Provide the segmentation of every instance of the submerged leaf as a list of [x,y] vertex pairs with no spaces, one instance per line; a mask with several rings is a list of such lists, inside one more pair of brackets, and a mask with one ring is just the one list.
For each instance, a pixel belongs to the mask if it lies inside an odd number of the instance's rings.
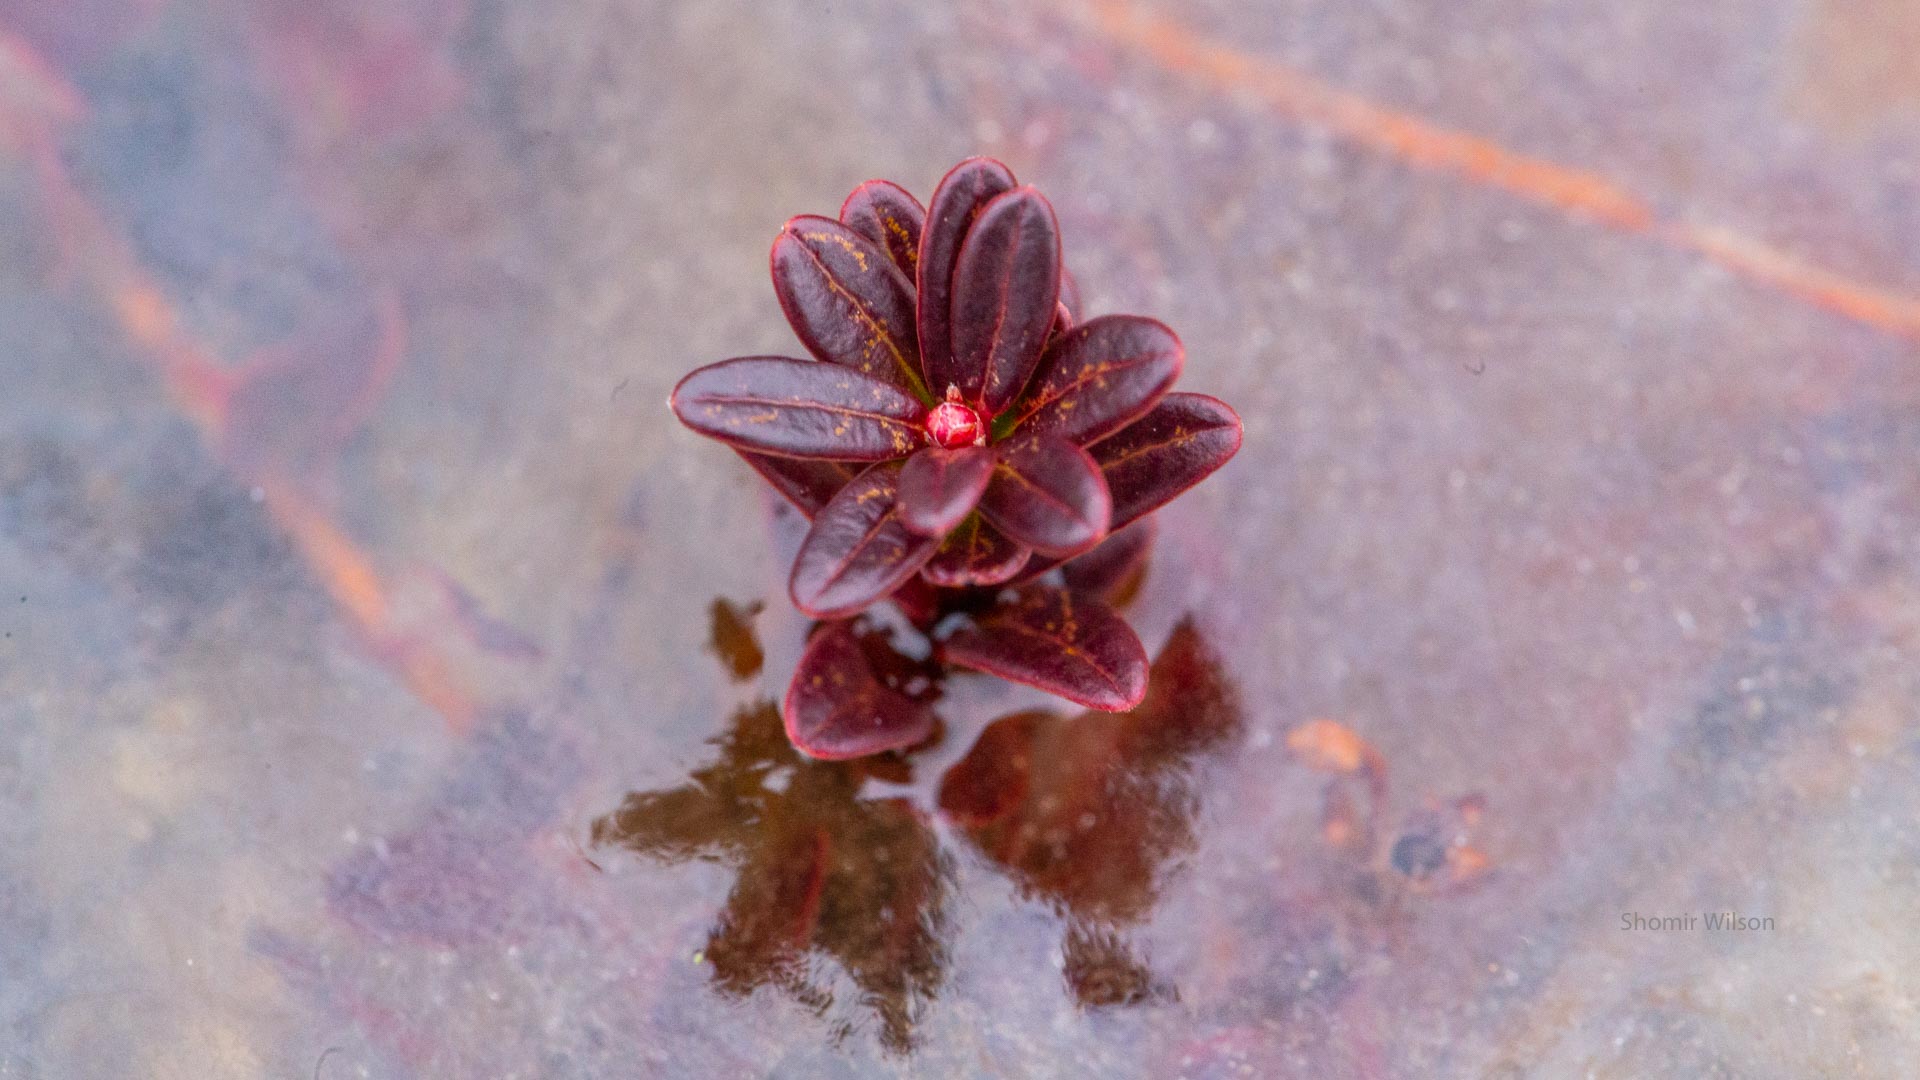
[[1080,551],[1099,541],[1108,532],[1111,509],[1110,495],[1098,467],[1087,452],[1053,434],[1018,437],[995,447],[995,471],[979,507],[990,522],[1013,539],[1047,554],[1066,554]]
[[673,391],[669,404],[681,421],[692,429],[741,449],[785,456],[852,461],[881,461],[905,456],[922,442],[919,420],[926,410],[920,402],[895,386],[836,365],[779,357],[745,357],[710,365],[687,375]]
[[841,490],[817,516],[797,555],[789,584],[790,595],[798,608],[817,619],[830,619],[852,614],[896,589],[920,569],[938,549],[939,539],[916,536],[898,519],[897,488],[901,467],[897,462],[872,467]]
[[1175,333],[1158,321],[1138,316],[1111,314],[1081,324],[1051,341],[1026,391],[997,422],[1025,433],[1050,431],[1082,446],[1099,440],[1143,416],[1171,387],[1183,368],[1183,349]]
[[954,633],[942,645],[942,655],[953,663],[1036,687],[1088,707],[1105,711],[1123,711],[1139,704],[1147,688],[1148,662],[1143,646],[1126,622],[1103,604],[1050,587],[1031,586]]
[[901,474],[899,495],[901,519],[911,531],[928,536],[944,536],[972,512],[985,489],[993,471],[994,453],[983,445],[950,450],[934,447],[923,448],[908,459]]
[[909,192],[886,180],[871,180],[857,187],[842,205],[839,215],[841,222],[882,247],[893,261],[912,281],[916,276],[926,211]]
[[1091,448],[1113,495],[1112,525],[1118,528],[1160,507],[1219,468],[1238,451],[1242,438],[1241,420],[1229,406],[1215,398],[1193,393],[1170,393],[1145,417]]
[[811,757],[828,760],[855,758],[911,746],[925,740],[932,732],[934,717],[928,705],[913,700],[885,685],[877,676],[850,620],[823,626],[811,639],[789,686],[782,711],[786,731],[794,746]]
[[818,359],[845,366],[926,397],[919,370],[913,284],[885,252],[872,241],[840,222],[813,214],[791,218],[775,240],[771,255],[773,283],[782,307],[797,336]]
[[932,585],[949,588],[989,586],[1005,583],[1019,574],[1032,556],[1032,549],[1010,539],[976,513],[970,515],[948,534],[937,552],[921,571],[922,577]]
[[1022,187],[997,196],[983,208],[963,243],[952,279],[952,316],[953,380],[968,401],[983,404],[988,413],[998,413],[1022,391],[1038,362],[1056,313],[1059,289],[1061,249],[1057,222],[1049,202],[1031,187]]
[[918,336],[922,365],[928,386],[939,392],[949,385],[960,385],[952,347],[952,308],[954,275],[963,242],[986,203],[1017,185],[1013,175],[1002,163],[978,156],[961,162],[945,175],[930,201],[918,262]]

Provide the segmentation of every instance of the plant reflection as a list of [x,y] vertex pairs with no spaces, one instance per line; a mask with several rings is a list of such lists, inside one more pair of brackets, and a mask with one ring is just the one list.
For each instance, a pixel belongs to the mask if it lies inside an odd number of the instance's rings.
[[1173,992],[1129,949],[1122,931],[1145,920],[1158,900],[1169,864],[1195,847],[1193,819],[1201,801],[1191,773],[1195,756],[1233,737],[1241,723],[1239,704],[1221,667],[1190,620],[1177,626],[1151,668],[1148,693],[1141,705],[1123,714],[1092,712],[1070,718],[1042,712],[1016,713],[992,724],[971,752],[943,779],[940,808],[987,858],[1005,869],[1025,895],[1056,907],[1069,920],[1062,953],[1068,987],[1083,1006],[1115,1005],[1169,997]]
[[[832,976],[814,958],[827,957],[843,971],[876,1021],[881,1044],[899,1053],[911,1048],[914,1023],[943,986],[952,927],[949,911],[955,864],[920,809],[906,798],[861,798],[867,780],[910,781],[910,763],[898,754],[833,763],[806,758],[791,747],[773,702],[760,702],[737,711],[712,760],[677,788],[633,793],[591,828],[595,847],[620,847],[666,863],[710,859],[737,869],[737,878],[702,950],[717,990],[736,997],[773,986],[824,1017],[833,1010]],[[1221,667],[1190,620],[1178,626],[1154,662],[1146,700],[1128,714],[1020,712],[995,721],[938,786],[939,811],[965,840],[1014,881],[1021,895],[1057,910],[1067,922],[1062,945],[1067,988],[1082,1006],[1115,1005],[1170,998],[1175,991],[1139,958],[1126,933],[1146,920],[1161,895],[1171,864],[1196,846],[1193,820],[1201,799],[1192,775],[1195,756],[1233,737],[1240,724],[1239,707]],[[835,1022],[841,1038],[858,1026],[858,1017]]]
[[703,952],[719,991],[744,996],[763,984],[777,987],[823,1016],[834,1002],[831,992],[807,961],[814,949],[838,961],[876,1017],[882,1043],[895,1051],[907,1049],[915,1016],[941,985],[946,965],[945,936],[952,859],[940,850],[923,814],[904,799],[861,799],[858,792],[868,778],[904,779],[905,765],[898,757],[884,756],[847,763],[806,760],[790,746],[774,703],[763,702],[738,711],[713,763],[693,773],[686,785],[670,790],[629,794],[618,810],[597,820],[591,829],[594,846],[618,846],[667,862],[710,858],[738,868],[738,876]]

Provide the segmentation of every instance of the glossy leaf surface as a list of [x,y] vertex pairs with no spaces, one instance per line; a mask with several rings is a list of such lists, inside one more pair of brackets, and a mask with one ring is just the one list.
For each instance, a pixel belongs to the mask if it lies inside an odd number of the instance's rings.
[[889,180],[871,180],[857,187],[842,205],[839,216],[842,223],[879,245],[910,280],[916,279],[920,245],[925,219],[924,207],[909,193]]
[[846,486],[819,512],[797,555],[788,587],[795,605],[814,618],[829,619],[849,615],[888,594],[916,573],[938,549],[939,540],[912,534],[899,519],[897,503],[898,463],[890,463],[869,469]]
[[790,219],[774,242],[771,254],[773,283],[782,307],[797,336],[817,359],[842,365],[924,396],[916,342],[914,287],[881,247],[842,223],[821,216],[804,215]]
[[1047,554],[1075,553],[1099,541],[1108,531],[1112,505],[1105,480],[1090,454],[1056,435],[1020,436],[995,447],[996,458],[993,476],[979,506],[986,519],[1011,538]]
[[777,455],[850,461],[879,461],[905,456],[921,443],[919,419],[926,409],[917,399],[893,385],[840,366],[780,357],[749,357],[726,361],[695,370],[676,387],[669,402],[679,419],[691,429],[742,449]]
[[785,729],[794,746],[811,757],[828,760],[854,758],[915,745],[930,736],[935,721],[930,708],[885,685],[876,674],[850,620],[821,627],[808,644],[785,697],[782,712]]
[[1148,660],[1142,645],[1127,623],[1105,605],[1052,587],[1030,586],[955,633],[942,644],[944,658],[956,664],[1043,689],[1084,706],[1105,711],[1121,711],[1137,705],[1147,691]]
[[994,454],[988,447],[978,446],[948,450],[935,447],[922,448],[908,459],[902,470],[899,495],[901,519],[910,530],[926,536],[943,536],[959,524],[977,505],[993,472]]
[[1172,386],[1183,368],[1183,349],[1175,333],[1154,319],[1128,315],[1110,315],[1083,322],[1049,344],[1027,389],[1000,420],[1024,433],[1053,432],[1080,445],[1091,443],[1120,429],[1146,413]]
[[989,158],[972,158],[958,164],[942,180],[929,204],[918,264],[918,337],[926,383],[937,395],[949,385],[959,385],[952,352],[952,306],[954,273],[964,239],[987,202],[1017,186],[1012,173],[1002,164]]
[[856,467],[837,461],[783,457],[736,449],[736,453],[760,474],[779,493],[811,520],[857,473]]
[[989,413],[998,413],[1019,395],[1039,361],[1056,313],[1059,293],[1061,247],[1057,222],[1049,202],[1034,189],[1024,186],[997,196],[983,208],[964,241],[953,274],[952,318],[953,380],[967,400],[981,403]]
[[1031,549],[1010,539],[976,513],[968,517],[947,536],[934,556],[922,570],[922,577],[933,585],[944,587],[973,587],[1003,584],[1020,574],[1032,556]]
[[1231,458],[1241,445],[1242,431],[1239,416],[1223,402],[1204,394],[1170,393],[1142,419],[1091,448],[1113,495],[1113,527],[1120,527],[1161,506],[1205,478]]

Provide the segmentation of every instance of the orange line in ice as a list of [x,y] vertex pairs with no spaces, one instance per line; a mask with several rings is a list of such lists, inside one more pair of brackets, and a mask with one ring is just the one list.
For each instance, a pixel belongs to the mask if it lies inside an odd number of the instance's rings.
[[1171,19],[1138,10],[1124,0],[1090,0],[1097,30],[1110,41],[1137,51],[1165,70],[1255,97],[1274,111],[1332,131],[1347,140],[1416,167],[1451,174],[1525,199],[1697,253],[1734,273],[1860,323],[1920,340],[1920,298],[1897,294],[1803,262],[1787,252],[1733,232],[1680,222],[1662,222],[1649,204],[1604,177],[1510,149],[1492,141],[1377,104],[1267,58],[1256,56],[1199,35]]
[[[55,152],[55,126],[15,115],[5,84],[0,86],[0,137],[0,155],[10,149],[33,164],[42,183],[48,218],[86,281],[101,294],[113,320],[144,360],[156,368],[164,386],[218,457],[222,454],[232,393],[239,379],[218,360],[217,352],[192,336],[162,288],[145,272],[127,241],[110,224],[106,216],[71,183]],[[270,474],[240,476],[241,481],[258,486],[267,514],[286,535],[335,605],[417,697],[440,714],[455,732],[465,732],[477,713],[476,702],[455,678],[446,660],[428,645],[393,629],[387,591],[371,559],[298,486]],[[80,101],[79,95],[24,45],[0,33],[0,75],[7,64],[53,84],[38,89],[49,101]]]
[[293,489],[272,480],[262,485],[264,503],[275,522],[286,533],[332,599],[369,640],[377,655],[397,669],[404,683],[422,701],[441,715],[455,732],[468,731],[478,710],[471,696],[458,682],[444,658],[428,646],[388,630],[389,605],[386,592],[375,568],[362,550],[329,518]]
[[1920,299],[1879,291],[1840,274],[1804,263],[1785,252],[1732,231],[1679,223],[1666,229],[1667,238],[1678,245],[1696,251],[1739,275],[1771,285],[1798,298],[1857,321],[1907,336],[1920,337]]

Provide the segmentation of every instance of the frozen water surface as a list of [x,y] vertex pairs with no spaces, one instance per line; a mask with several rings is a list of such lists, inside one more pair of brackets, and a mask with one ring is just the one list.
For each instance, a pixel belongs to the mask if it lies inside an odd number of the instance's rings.
[[[31,1078],[829,1076],[1772,1077],[1920,1075],[1916,716],[1920,621],[1920,8],[1903,0],[986,3],[333,0],[11,0],[0,27],[0,1076]],[[886,175],[925,195],[949,163],[991,153],[1051,195],[1090,308],[1158,316],[1186,338],[1185,388],[1224,396],[1246,417],[1245,451],[1161,518],[1162,545],[1129,614],[1157,658],[1150,700],[1131,716],[1094,716],[978,678],[957,681],[939,743],[907,759],[815,764],[786,748],[773,707],[806,632],[782,591],[794,533],[738,459],[670,422],[667,389],[697,363],[794,348],[766,278],[766,245],[789,214],[831,211],[857,181]]]

